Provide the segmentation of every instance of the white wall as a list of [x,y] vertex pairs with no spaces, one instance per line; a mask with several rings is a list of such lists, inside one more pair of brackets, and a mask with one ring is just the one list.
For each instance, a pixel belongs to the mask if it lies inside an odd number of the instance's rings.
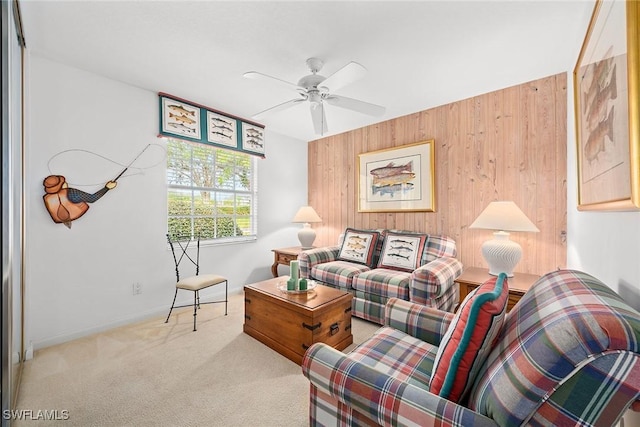
[[[123,168],[98,157],[76,151],[64,152],[71,149],[87,150],[126,165],[148,144],[165,144],[158,137],[158,92],[147,91],[33,55],[28,58],[28,79],[26,162],[26,317],[25,342],[39,348],[153,315],[166,315],[173,296],[175,279],[173,263],[166,244],[166,183],[162,149],[152,146],[137,162],[138,167],[161,163],[140,174],[121,178],[116,188],[92,205],[85,215],[72,223],[71,229],[52,221],[43,204],[43,179],[51,173],[64,175],[70,183],[96,185],[78,188],[88,192],[97,191],[106,181],[115,177]],[[297,209],[307,201],[307,143],[272,133],[266,129],[266,159],[258,161],[259,186],[258,205],[258,242],[206,247],[201,250],[202,269],[229,277],[230,292],[240,292],[244,284],[268,278],[273,260],[272,248],[297,245],[297,226],[290,222]],[[133,282],[143,283],[143,294],[134,296],[132,290]],[[213,101],[193,100],[214,107]],[[191,294],[186,292],[181,300],[190,301]],[[47,166],[53,156],[51,172]],[[208,294],[221,292],[213,289]]]

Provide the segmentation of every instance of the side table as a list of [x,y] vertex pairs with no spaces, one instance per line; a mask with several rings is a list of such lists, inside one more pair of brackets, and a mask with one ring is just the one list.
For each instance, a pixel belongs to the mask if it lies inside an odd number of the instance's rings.
[[[496,276],[490,276],[487,268],[469,267],[464,269],[463,273],[454,281],[459,284],[460,302],[474,289],[478,287],[488,279]],[[507,305],[507,311],[509,311],[541,276],[522,273],[514,273],[514,276],[507,279],[509,287],[509,299]]]
[[272,252],[274,252],[274,262],[272,266],[271,265],[271,270],[273,277],[278,277],[278,265],[289,265],[292,260],[297,260],[298,256],[302,250],[302,246],[297,246],[295,247],[280,248],[278,249],[272,249]]

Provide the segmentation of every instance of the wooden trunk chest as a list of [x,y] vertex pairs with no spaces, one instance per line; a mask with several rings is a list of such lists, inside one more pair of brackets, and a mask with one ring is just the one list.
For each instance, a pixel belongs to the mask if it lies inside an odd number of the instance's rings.
[[243,331],[296,363],[301,364],[304,353],[313,343],[322,342],[342,351],[353,342],[351,327],[351,314],[352,294],[321,285],[306,293],[298,294],[284,292],[278,289],[278,285],[289,278],[285,276],[245,286],[245,319]]

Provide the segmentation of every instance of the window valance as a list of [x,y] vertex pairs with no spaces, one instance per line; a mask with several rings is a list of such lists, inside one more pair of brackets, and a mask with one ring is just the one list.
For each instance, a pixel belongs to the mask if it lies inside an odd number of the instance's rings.
[[160,126],[160,136],[164,136],[202,143],[242,152],[264,158],[264,125],[253,122],[195,103],[165,93],[159,92]]

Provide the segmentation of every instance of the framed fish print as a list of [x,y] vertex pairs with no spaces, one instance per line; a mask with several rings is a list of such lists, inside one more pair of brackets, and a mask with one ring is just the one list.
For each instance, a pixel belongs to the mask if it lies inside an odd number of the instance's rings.
[[435,162],[434,139],[411,144],[362,154],[358,155],[359,199],[358,212],[399,212],[420,211],[435,212],[435,173],[434,168]]
[[249,122],[240,117],[228,114],[212,108],[165,93],[159,91],[159,108],[160,116],[158,137],[177,138],[241,152],[258,157],[264,158],[264,125],[254,122]]
[[195,139],[201,139],[200,113],[201,109],[192,105],[187,104],[177,100],[166,98],[162,98],[162,131],[164,132]]
[[619,0],[611,1],[597,0],[574,72],[574,87],[578,174],[578,210],[640,210],[640,50],[640,36],[638,28],[640,21],[640,2]]
[[244,122],[242,124],[242,149],[244,150],[253,152],[261,154],[265,154],[264,147],[264,129]]
[[215,143],[231,147],[237,147],[237,138],[236,134],[237,130],[237,122],[235,119],[215,113],[211,111],[207,111],[207,134],[208,142]]

